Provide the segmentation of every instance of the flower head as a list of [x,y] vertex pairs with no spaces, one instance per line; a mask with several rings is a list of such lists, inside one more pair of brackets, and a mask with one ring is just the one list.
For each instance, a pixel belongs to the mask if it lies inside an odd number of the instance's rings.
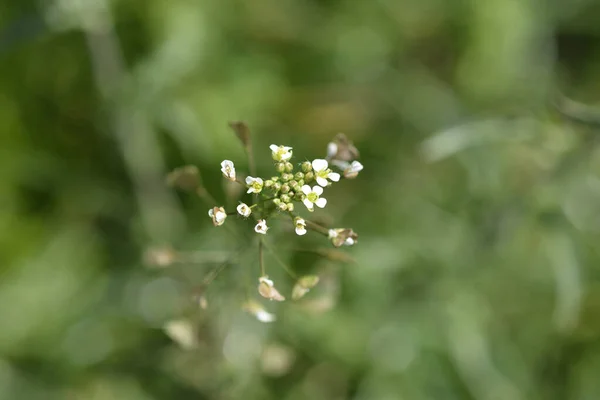
[[342,228],[336,229],[330,229],[328,232],[328,236],[332,243],[336,247],[340,247],[343,245],[350,246],[354,245],[357,241],[358,236],[352,229]]
[[272,144],[270,148],[272,152],[272,156],[273,160],[280,162],[284,162],[289,160],[292,156],[292,147],[285,146]]
[[311,189],[309,185],[304,185],[301,189],[304,194],[305,194],[305,198],[302,200],[305,205],[309,211],[313,212],[315,203],[319,208],[324,208],[327,203],[326,199],[319,196],[323,193],[323,188],[319,186],[315,186]]
[[355,160],[350,165],[345,168],[343,173],[345,178],[350,179],[354,179],[363,168],[363,166],[360,162]]
[[251,212],[252,212],[250,207],[246,204],[244,203],[240,203],[237,207],[236,209],[238,213],[239,214],[244,217],[246,217],[250,216]]
[[234,181],[236,180],[236,174],[235,167],[233,162],[229,160],[225,160],[221,162],[221,170],[225,178],[229,180]]
[[263,185],[263,180],[259,177],[255,178],[250,176],[248,176],[245,181],[247,186],[248,186],[248,190],[247,193],[259,193],[262,191]]
[[285,297],[281,295],[275,287],[273,281],[266,276],[261,276],[259,280],[258,290],[260,295],[270,300],[283,301],[285,300]]
[[314,171],[315,177],[317,182],[320,186],[325,187],[328,185],[328,179],[334,182],[339,181],[340,177],[340,173],[332,172],[328,167],[328,162],[323,159],[316,159],[312,161],[312,168]]
[[273,314],[268,312],[258,303],[254,301],[250,301],[245,303],[243,307],[245,311],[256,317],[260,321],[266,323],[272,322],[276,320],[276,316]]
[[223,207],[214,207],[208,211],[208,215],[212,218],[213,224],[214,226],[218,226],[222,225],[225,221],[227,215]]
[[297,235],[305,235],[307,231],[306,228],[306,224],[305,220],[299,217],[294,218],[295,231]]
[[266,220],[262,219],[258,221],[258,222],[254,229],[256,233],[265,234],[267,233],[267,231],[269,228],[266,223]]

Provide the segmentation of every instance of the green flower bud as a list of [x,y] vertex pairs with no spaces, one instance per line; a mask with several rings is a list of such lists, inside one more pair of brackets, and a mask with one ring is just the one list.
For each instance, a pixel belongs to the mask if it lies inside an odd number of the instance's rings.
[[279,177],[278,176],[274,176],[270,178],[273,182],[275,182],[279,181]]
[[275,205],[278,206],[280,203],[281,205],[281,200],[278,198],[276,198],[272,200]]
[[293,179],[293,175],[288,173],[283,173],[282,176],[282,180],[287,182],[288,181],[292,180]]
[[280,211],[287,211],[288,209],[288,204],[282,202],[277,206]]
[[295,192],[294,199],[296,201],[302,201],[302,200],[304,196],[305,195],[301,192],[297,192],[296,194]]
[[290,186],[287,184],[283,184],[281,187],[281,192],[284,193],[284,194],[289,192],[290,190]]
[[272,187],[274,183],[273,180],[266,180],[264,184],[265,187],[267,188]]
[[285,203],[289,203],[291,200],[290,196],[286,194],[283,194],[280,196],[281,202]]
[[286,194],[289,196],[292,200],[295,195],[295,192],[293,191],[291,191]]
[[294,177],[295,177],[296,180],[299,180],[304,179],[304,173],[300,172],[297,172]]
[[307,173],[312,171],[312,167],[311,162],[307,161],[306,161],[302,163],[301,168],[303,172]]
[[286,172],[285,171],[285,163],[277,163],[276,166],[276,171],[280,173]]
[[[299,179],[297,183],[299,187],[302,187],[305,183],[304,179],[301,179],[300,181]],[[298,190],[296,189],[293,190],[301,191],[298,188]]]
[[286,162],[285,165],[285,171],[289,173],[291,173],[293,171],[294,167],[292,163],[288,162]]
[[305,174],[304,179],[307,184],[315,179],[314,173],[313,172],[309,172]]
[[292,203],[288,203],[287,206],[287,211],[292,212],[294,211],[294,204]]
[[282,185],[280,182],[275,182],[273,186],[273,188],[277,191],[279,191],[281,189]]

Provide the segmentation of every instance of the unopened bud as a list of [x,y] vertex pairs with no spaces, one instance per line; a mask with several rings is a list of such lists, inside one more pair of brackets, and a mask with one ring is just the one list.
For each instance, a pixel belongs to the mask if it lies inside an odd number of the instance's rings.
[[292,163],[288,162],[286,162],[285,165],[285,171],[289,173],[291,173],[293,171],[294,167]]
[[267,188],[268,188],[272,187],[274,183],[273,180],[266,180],[264,183],[264,187]]
[[289,192],[290,190],[290,186],[287,184],[283,184],[281,187],[281,193],[285,193],[284,194]]
[[312,167],[311,163],[312,162],[306,161],[302,163],[301,168],[304,173],[306,173],[312,171]]
[[276,171],[280,173],[284,173],[285,171],[285,163],[277,163],[276,166]]
[[307,174],[306,172],[304,179],[306,183],[309,183],[313,181],[314,179],[314,173],[312,172],[308,172]]
[[278,206],[277,206],[279,210],[283,212],[288,210],[288,205],[282,201]]
[[293,203],[288,203],[287,206],[287,211],[292,212],[294,211],[294,207],[295,208]]
[[286,194],[282,194],[280,197],[281,201],[284,203],[289,203],[291,200],[290,196]]

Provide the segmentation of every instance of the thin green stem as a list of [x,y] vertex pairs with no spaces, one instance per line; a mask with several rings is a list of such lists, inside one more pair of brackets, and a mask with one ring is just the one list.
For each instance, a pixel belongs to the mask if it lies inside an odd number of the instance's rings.
[[259,263],[261,274],[261,276],[265,276],[266,274],[264,262],[264,253],[263,249],[264,243],[262,238],[260,236],[259,239],[259,251],[258,249],[259,255]]

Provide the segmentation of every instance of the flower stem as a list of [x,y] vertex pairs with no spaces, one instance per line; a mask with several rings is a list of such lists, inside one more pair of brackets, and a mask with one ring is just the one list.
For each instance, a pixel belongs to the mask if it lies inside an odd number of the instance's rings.
[[261,238],[259,238],[259,250],[258,248],[259,256],[259,263],[261,274],[261,276],[265,276],[266,275],[264,262],[263,245],[264,247],[263,239]]

